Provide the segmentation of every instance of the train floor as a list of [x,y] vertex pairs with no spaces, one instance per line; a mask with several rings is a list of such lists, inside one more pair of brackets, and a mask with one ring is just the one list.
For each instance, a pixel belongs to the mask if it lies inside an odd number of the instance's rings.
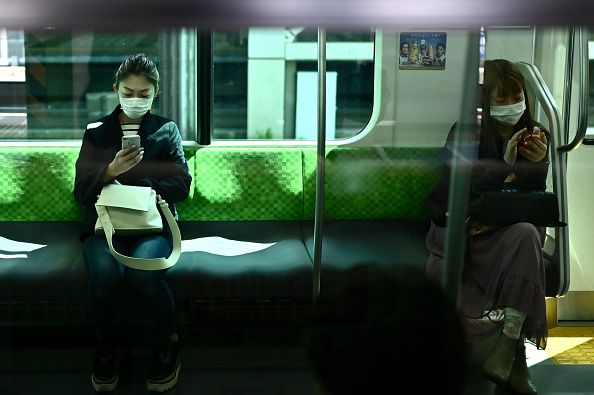
[[[264,395],[271,394],[294,395],[315,395],[317,386],[302,340],[302,330],[291,326],[203,328],[181,334],[184,341],[181,375],[177,386],[166,394],[219,395]],[[0,342],[0,395],[42,394],[46,395],[95,394],[90,384],[89,372],[93,351],[88,338],[66,338],[59,336],[53,342],[51,331],[42,336],[29,333],[15,333],[13,329],[7,336],[4,332]],[[527,352],[530,371],[541,395],[582,394],[594,394],[594,323],[560,323],[560,326],[551,330],[547,350],[541,351],[528,345]],[[123,337],[127,345],[120,350],[121,370],[118,388],[113,394],[146,394],[145,378],[150,356],[146,334],[132,331]],[[465,395],[506,394],[480,376],[478,367],[471,367]],[[418,393],[425,393],[420,387]]]

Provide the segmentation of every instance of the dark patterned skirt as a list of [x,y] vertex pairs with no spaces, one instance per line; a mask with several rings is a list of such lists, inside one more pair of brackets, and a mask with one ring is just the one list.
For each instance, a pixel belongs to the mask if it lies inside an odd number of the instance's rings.
[[[499,329],[503,322],[502,308],[510,307],[526,314],[526,319],[522,328],[522,334],[540,349],[546,348],[547,330],[545,300],[545,275],[540,232],[534,225],[527,223],[518,223],[469,237],[466,252],[467,256],[464,273],[464,278],[460,288],[458,303],[463,318],[469,341],[476,341],[489,336]],[[444,264],[444,247],[446,228],[437,226],[432,223],[426,238],[426,245],[429,255],[426,265],[427,274],[432,278],[441,282]]]

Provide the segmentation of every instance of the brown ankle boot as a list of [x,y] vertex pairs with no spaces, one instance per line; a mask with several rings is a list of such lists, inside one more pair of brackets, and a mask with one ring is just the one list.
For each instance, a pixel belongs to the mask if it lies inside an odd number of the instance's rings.
[[515,357],[514,361],[507,384],[515,393],[525,395],[537,395],[537,391],[529,372],[526,362],[525,346],[523,344],[516,349]]
[[482,374],[491,381],[497,384],[503,385],[507,383],[515,358],[515,356],[518,340],[510,338],[502,333],[498,339],[493,349],[484,364],[482,370]]

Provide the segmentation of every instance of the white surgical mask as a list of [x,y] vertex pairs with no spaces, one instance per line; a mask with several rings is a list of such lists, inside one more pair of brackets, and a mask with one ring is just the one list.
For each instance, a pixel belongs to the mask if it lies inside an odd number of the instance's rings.
[[515,125],[520,119],[526,109],[525,100],[523,100],[515,104],[510,105],[506,105],[490,106],[490,115],[499,122],[508,125]]
[[119,100],[125,115],[131,119],[136,119],[140,118],[146,114],[150,109],[152,105],[153,98],[126,98],[120,97]]

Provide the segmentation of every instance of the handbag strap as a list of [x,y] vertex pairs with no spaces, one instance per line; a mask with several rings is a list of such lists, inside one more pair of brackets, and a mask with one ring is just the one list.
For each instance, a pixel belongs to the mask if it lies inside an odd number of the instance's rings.
[[172,234],[173,249],[169,257],[147,258],[137,258],[128,256],[121,254],[114,249],[112,240],[115,230],[112,223],[106,206],[96,205],[98,216],[102,224],[111,253],[119,262],[131,268],[141,270],[160,270],[168,268],[174,265],[179,259],[181,252],[181,234],[177,223],[166,201],[157,195],[158,200],[158,204],[165,217]]

